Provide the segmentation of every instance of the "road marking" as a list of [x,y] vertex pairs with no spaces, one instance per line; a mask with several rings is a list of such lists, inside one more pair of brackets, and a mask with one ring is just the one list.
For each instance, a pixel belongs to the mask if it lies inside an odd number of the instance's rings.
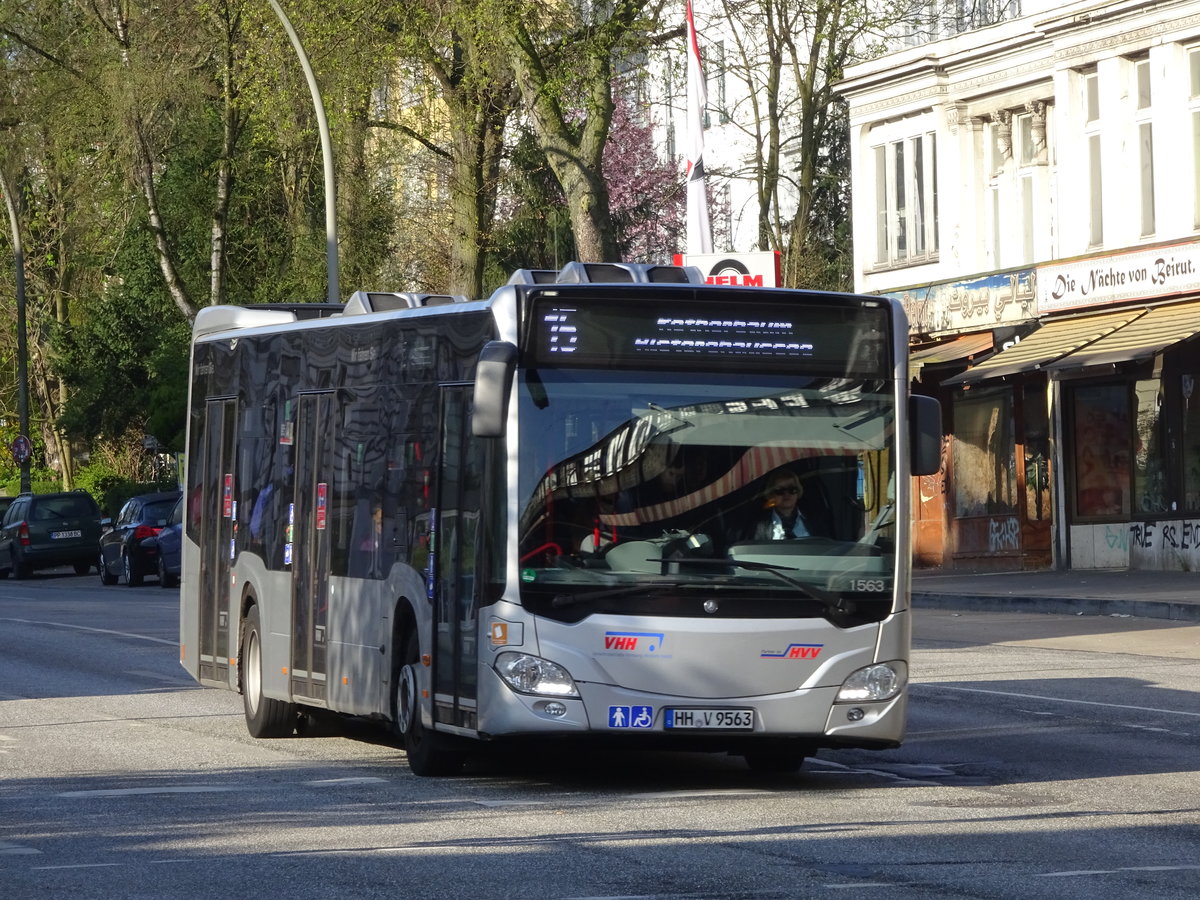
[[1200,718],[1200,712],[1191,712],[1158,708],[1062,698],[1022,693],[957,687],[934,682],[920,683],[920,687],[930,687],[943,690],[1026,699],[1034,699],[1042,701],[1091,706],[1151,713],[1158,713],[1196,718]]
[[732,789],[706,790],[702,789],[690,790],[685,789],[672,791],[631,793],[627,799],[650,800],[697,799],[711,797],[730,797],[767,795],[772,792],[756,789]]
[[107,629],[102,629],[57,622],[53,622],[12,618],[2,618],[0,621],[31,625],[37,625],[49,627],[57,627],[99,634],[106,634],[131,638],[173,646],[178,646],[178,640],[165,639],[138,634]]
[[[888,771],[887,767],[850,766],[822,758],[812,760],[814,773],[842,775],[872,775],[915,786],[943,786],[942,782],[921,779],[907,776],[898,771]],[[897,766],[897,769],[906,768],[922,770],[918,774],[931,775],[929,774],[952,776],[953,772],[938,766]]]
[[213,793],[234,792],[254,789],[250,786],[195,785],[191,786],[139,788],[105,789],[61,792],[55,795],[62,798],[80,798],[172,794]]
[[869,882],[867,883],[829,884],[822,885],[827,889],[850,889],[873,888],[887,888],[896,887],[896,884],[886,883],[879,883]]
[[63,870],[93,868],[108,867],[118,867],[128,865],[128,863],[93,863],[91,864],[81,864],[65,865],[43,866],[33,868],[34,871],[40,871]]
[[301,783],[311,786],[336,786],[366,784],[387,783],[387,779],[381,777],[367,776],[360,776],[356,777],[347,777],[330,779],[312,780]]
[[478,800],[470,801],[478,805],[491,808],[501,808],[534,805],[544,805],[549,801],[529,800]]
[[14,843],[0,841],[0,855],[40,855],[42,851],[26,846]]
[[1189,864],[1187,865],[1125,867],[1115,869],[1095,870],[1077,870],[1046,873],[1039,873],[1036,877],[1065,877],[1119,874],[1129,872],[1167,872],[1200,870],[1200,865]]

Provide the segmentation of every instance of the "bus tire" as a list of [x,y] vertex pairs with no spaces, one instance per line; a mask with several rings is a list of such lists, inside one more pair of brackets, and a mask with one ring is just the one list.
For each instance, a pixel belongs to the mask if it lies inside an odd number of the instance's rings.
[[791,746],[785,745],[771,745],[743,752],[743,756],[748,767],[753,773],[768,775],[793,774],[801,768],[806,758],[811,752],[811,748],[799,745]]
[[278,738],[291,736],[295,731],[297,719],[297,709],[296,704],[265,697],[262,692],[262,632],[257,606],[251,606],[243,620],[242,632],[241,663],[242,689],[244,710],[248,731],[254,738]]
[[406,639],[403,660],[396,682],[393,703],[396,729],[403,741],[410,769],[415,776],[426,777],[453,775],[460,771],[465,761],[463,753],[448,746],[448,739],[426,729],[421,721],[418,692],[418,667],[420,663],[419,642],[415,631],[410,631]]

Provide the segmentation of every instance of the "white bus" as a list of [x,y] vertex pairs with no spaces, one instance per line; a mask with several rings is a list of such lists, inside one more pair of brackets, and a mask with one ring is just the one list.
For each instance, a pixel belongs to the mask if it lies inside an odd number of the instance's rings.
[[343,309],[320,305],[206,308],[196,317],[192,353],[180,634],[182,665],[200,683],[242,692],[248,730],[256,737],[286,737],[315,709],[384,720],[400,735],[414,774],[448,774],[495,741],[568,739],[741,754],[754,770],[790,771],[821,747],[895,748],[904,737],[910,628],[910,474],[936,471],[941,440],[937,402],[908,394],[906,319],[899,304],[880,297],[704,285],[697,270],[663,266],[571,263],[560,272],[520,271],[489,299],[357,292]]

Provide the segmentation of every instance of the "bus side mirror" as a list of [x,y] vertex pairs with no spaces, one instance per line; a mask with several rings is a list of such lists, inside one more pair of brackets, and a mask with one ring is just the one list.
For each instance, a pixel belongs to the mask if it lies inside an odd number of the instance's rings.
[[472,424],[473,435],[477,437],[499,437],[504,434],[508,411],[508,402],[516,365],[517,349],[513,344],[503,341],[490,341],[481,349],[476,370],[473,401]]
[[911,475],[933,475],[939,471],[941,464],[941,450],[942,436],[940,404],[935,398],[913,394],[909,398],[909,419]]

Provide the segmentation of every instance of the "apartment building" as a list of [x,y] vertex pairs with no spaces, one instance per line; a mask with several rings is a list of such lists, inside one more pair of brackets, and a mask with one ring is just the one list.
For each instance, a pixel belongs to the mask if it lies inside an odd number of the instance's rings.
[[905,48],[848,70],[840,91],[849,105],[853,162],[853,214],[857,290],[899,297],[909,312],[913,386],[943,400],[945,440],[943,472],[915,480],[917,563],[948,568],[1200,569],[1200,238],[1200,2],[1027,3],[1005,3],[985,25]]

